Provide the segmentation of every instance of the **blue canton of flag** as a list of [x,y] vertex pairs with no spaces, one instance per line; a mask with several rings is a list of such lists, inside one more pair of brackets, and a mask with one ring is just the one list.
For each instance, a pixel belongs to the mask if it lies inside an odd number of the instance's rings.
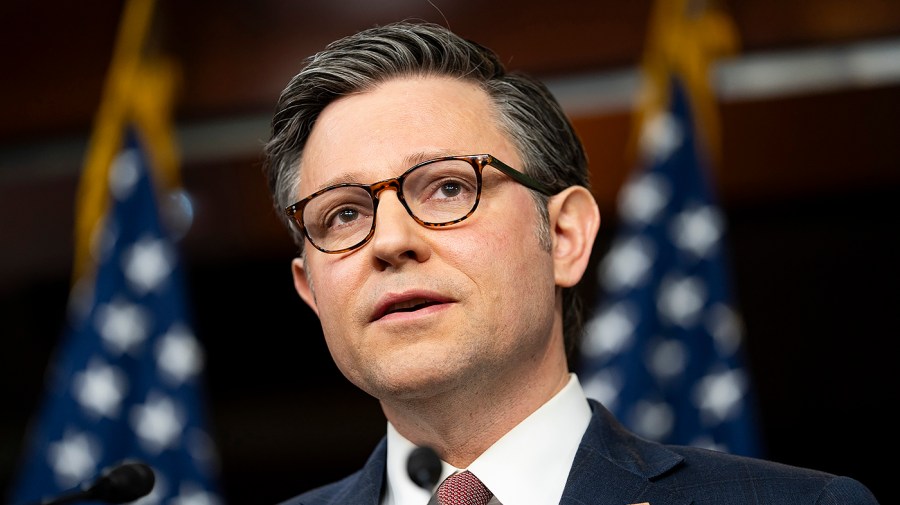
[[146,154],[133,130],[127,136],[125,148],[115,160],[109,177],[110,207],[94,252],[98,267],[87,289],[73,290],[69,330],[49,371],[47,399],[32,429],[30,444],[13,502],[28,503],[59,494],[94,478],[104,469],[126,459],[143,461],[155,469],[156,481],[153,492],[134,503],[142,505],[213,505],[222,503],[215,488],[215,458],[213,445],[204,427],[203,402],[199,380],[204,361],[202,348],[190,329],[183,276],[175,246],[161,224]]
[[760,456],[751,383],[742,358],[742,324],[730,296],[724,241],[725,221],[713,197],[695,146],[693,121],[686,96],[678,79],[672,81],[669,110],[649,119],[643,126],[641,149],[646,169],[637,171],[624,186],[617,203],[621,226],[610,250],[598,269],[599,301],[582,343],[582,374],[587,394],[599,400],[632,430],[646,438],[662,442],[705,447],[749,456]]

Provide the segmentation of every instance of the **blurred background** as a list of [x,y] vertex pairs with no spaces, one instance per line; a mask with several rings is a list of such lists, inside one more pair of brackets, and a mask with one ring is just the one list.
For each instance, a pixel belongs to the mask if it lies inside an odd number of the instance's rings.
[[[543,78],[562,102],[587,146],[595,191],[604,220],[585,290],[590,299],[594,270],[615,236],[617,192],[633,166],[626,154],[651,1],[563,0],[550,3],[533,0],[441,0],[173,1],[158,2],[156,42],[178,61],[182,74],[175,113],[183,183],[193,202],[194,224],[181,242],[195,332],[206,351],[205,385],[210,429],[218,450],[224,499],[229,503],[274,503],[358,469],[384,432],[385,421],[377,402],[346,382],[329,359],[316,318],[294,293],[288,265],[296,250],[274,216],[261,172],[261,152],[277,96],[304,59],[335,38],[375,25],[411,17],[438,22],[497,51],[508,66]],[[720,98],[722,160],[711,175],[726,218],[736,306],[744,318],[747,358],[757,399],[766,458],[855,477],[870,487],[883,504],[898,497],[880,453],[896,445],[890,403],[899,399],[894,344],[900,273],[896,218],[900,191],[900,3],[891,0],[734,0],[725,3],[739,34],[739,52],[714,66],[714,83]],[[113,49],[123,1],[5,1],[0,8],[0,53],[5,71],[0,84],[0,373],[4,413],[0,418],[0,492],[13,485],[28,425],[42,397],[46,369],[63,330],[72,272],[75,192]]]

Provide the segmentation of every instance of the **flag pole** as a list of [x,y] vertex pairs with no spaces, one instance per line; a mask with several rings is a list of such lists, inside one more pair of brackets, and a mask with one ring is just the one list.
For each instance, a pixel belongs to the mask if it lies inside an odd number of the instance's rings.
[[[719,162],[717,105],[708,73],[713,56],[736,46],[730,26],[722,11],[712,12],[709,3],[686,0],[656,0],[650,22],[643,61],[644,81],[627,154],[635,169],[617,196],[618,226],[611,247],[598,266],[597,301],[581,347],[585,393],[601,402],[630,429],[646,438],[665,443],[697,446],[751,456],[761,453],[755,422],[754,392],[742,352],[743,329],[739,311],[732,302],[725,235],[727,225],[707,176],[709,162]],[[726,397],[718,394],[723,388],[733,393]]]
[[716,97],[710,73],[713,62],[717,59],[737,53],[739,46],[737,31],[731,19],[716,0],[656,0],[652,9],[641,66],[643,75],[642,89],[639,94],[627,154],[630,164],[636,164],[642,130],[646,122],[668,108],[671,97],[669,79],[673,76],[680,78],[685,86],[699,132],[698,139],[700,151],[707,152],[714,164],[718,165],[721,159],[721,136]]
[[140,72],[145,42],[149,33],[156,0],[128,0],[124,5],[111,63],[105,80],[100,103],[85,156],[83,171],[76,194],[73,283],[85,275],[91,267],[91,241],[108,206],[107,179],[111,164],[122,143],[124,128]]
[[165,59],[154,43],[154,0],[128,0],[124,5],[113,54],[85,158],[75,202],[75,254],[70,305],[73,309],[57,355],[48,368],[47,396],[34,423],[16,494],[23,501],[80,487],[100,469],[127,460],[144,461],[158,477],[150,490],[152,503],[219,503],[215,447],[206,427],[201,379],[204,363],[203,346],[193,333],[184,273],[160,196],[177,187],[179,162],[171,120],[175,95],[176,69],[172,59]]

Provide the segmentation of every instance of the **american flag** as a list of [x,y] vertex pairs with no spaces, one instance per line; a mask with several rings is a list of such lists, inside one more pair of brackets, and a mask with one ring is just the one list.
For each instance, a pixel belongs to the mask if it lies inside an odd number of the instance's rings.
[[740,315],[732,299],[725,239],[726,221],[714,197],[703,157],[698,154],[694,125],[687,95],[679,79],[671,79],[669,106],[643,122],[640,142],[643,169],[635,171],[620,192],[617,204],[619,222],[614,242],[598,268],[598,304],[587,325],[580,372],[588,395],[599,400],[632,430],[646,438],[669,443],[700,446],[744,455],[759,456],[761,451],[754,410],[753,389],[742,351],[743,329]]
[[109,173],[109,209],[93,250],[97,268],[77,284],[71,295],[69,325],[48,372],[46,398],[30,432],[29,444],[12,498],[14,503],[35,503],[45,497],[58,495],[95,478],[103,469],[126,459],[143,461],[155,469],[156,483],[152,492],[135,503],[143,505],[213,505],[221,503],[216,486],[216,454],[205,421],[201,376],[204,363],[204,352],[192,330],[184,277],[175,245],[161,216],[146,152],[136,131],[130,129]]

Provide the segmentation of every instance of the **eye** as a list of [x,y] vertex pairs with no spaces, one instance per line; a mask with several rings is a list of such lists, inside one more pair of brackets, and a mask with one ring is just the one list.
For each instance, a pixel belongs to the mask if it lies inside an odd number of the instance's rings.
[[434,197],[437,198],[453,198],[459,196],[463,190],[463,183],[455,180],[448,180],[441,183],[435,192]]
[[455,159],[443,159],[427,163],[417,168],[405,179],[403,189],[405,201],[414,215],[425,222],[436,223],[445,223],[464,217],[472,208],[478,196],[478,178],[473,166],[466,161]]
[[323,221],[326,228],[337,228],[353,224],[354,222],[363,218],[363,214],[362,209],[354,206],[346,206],[337,208],[327,213]]

